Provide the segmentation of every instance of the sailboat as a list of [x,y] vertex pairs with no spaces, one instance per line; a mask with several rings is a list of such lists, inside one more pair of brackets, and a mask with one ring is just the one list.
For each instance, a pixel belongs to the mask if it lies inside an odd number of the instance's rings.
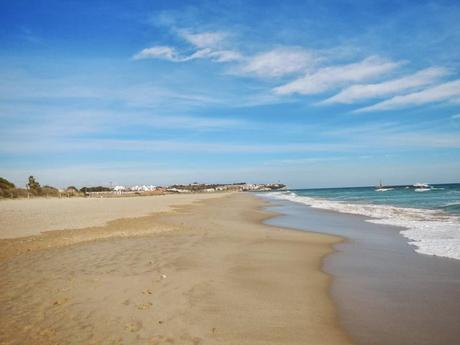
[[393,188],[390,188],[386,187],[383,185],[381,179],[378,187],[376,187],[375,191],[380,192],[385,192],[391,190],[393,190]]

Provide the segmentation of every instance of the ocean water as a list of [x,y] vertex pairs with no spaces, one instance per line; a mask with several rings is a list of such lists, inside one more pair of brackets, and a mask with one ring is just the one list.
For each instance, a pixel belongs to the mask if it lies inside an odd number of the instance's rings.
[[376,191],[375,187],[338,188],[316,189],[302,189],[271,192],[264,195],[270,198],[287,200],[307,205],[311,207],[345,213],[361,215],[369,217],[368,222],[397,226],[402,228],[400,232],[406,238],[418,253],[445,257],[460,260],[460,184],[437,184],[421,190],[408,186],[395,186],[386,191]]

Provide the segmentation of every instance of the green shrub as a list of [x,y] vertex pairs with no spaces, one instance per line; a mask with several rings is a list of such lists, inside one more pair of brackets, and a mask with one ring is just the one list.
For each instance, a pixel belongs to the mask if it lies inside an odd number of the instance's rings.
[[23,188],[15,188],[11,190],[11,191],[13,195],[11,196],[14,198],[24,198],[28,197],[28,193],[29,194],[27,190]]
[[66,192],[78,192],[78,189],[74,186],[70,186],[66,188]]
[[14,197],[14,193],[15,185],[11,182],[4,178],[0,177],[0,198],[9,198]]
[[41,188],[41,194],[39,195],[48,196],[59,196],[60,194],[58,189],[54,187],[46,185],[42,187]]
[[107,187],[99,186],[95,187],[82,187],[80,190],[80,192],[84,193],[95,192],[104,192],[111,191],[112,189]]
[[28,196],[28,192],[26,189],[20,188],[11,188],[9,189],[0,189],[0,198],[19,198],[26,197]]
[[0,189],[3,190],[11,189],[15,188],[15,185],[11,182],[4,178],[0,177]]

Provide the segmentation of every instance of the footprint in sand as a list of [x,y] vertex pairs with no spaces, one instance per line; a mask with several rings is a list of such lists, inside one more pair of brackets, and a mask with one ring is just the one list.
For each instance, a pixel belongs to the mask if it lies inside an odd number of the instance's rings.
[[126,300],[122,303],[122,304],[126,306],[130,305],[131,303],[129,299],[128,299]]
[[65,298],[61,298],[57,300],[52,304],[55,306],[57,306],[65,304],[69,299],[70,298],[63,297]]
[[142,322],[138,321],[134,321],[136,322],[132,322],[125,325],[125,330],[129,331],[130,332],[138,332],[141,328],[142,330]]
[[147,290],[143,290],[142,293],[145,295],[149,295],[153,294],[153,291],[149,289],[145,289]]
[[173,344],[175,343],[175,339],[174,338],[161,335],[151,337],[149,345],[153,345],[168,344]]
[[140,310],[145,310],[151,308],[153,304],[150,302],[146,303],[137,305],[137,309]]

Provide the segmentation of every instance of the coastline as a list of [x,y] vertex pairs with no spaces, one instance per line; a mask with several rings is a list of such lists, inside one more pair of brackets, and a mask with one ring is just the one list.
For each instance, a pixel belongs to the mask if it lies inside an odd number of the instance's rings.
[[346,241],[335,245],[335,251],[326,257],[322,269],[332,276],[331,296],[337,307],[340,323],[348,332],[356,344],[369,345],[448,345],[459,342],[460,336],[458,321],[460,314],[460,305],[453,303],[460,295],[460,262],[454,259],[420,254],[398,233],[402,228],[368,222],[367,217],[313,208],[306,205],[284,200],[275,200],[268,210],[283,214],[267,221],[271,225],[291,228],[301,231],[325,233],[345,237]]
[[460,260],[460,231],[460,214],[458,208],[459,184],[437,184],[432,186],[423,193],[418,193],[407,186],[398,188],[386,193],[378,193],[371,187],[356,187],[307,190],[298,190],[269,193],[269,199],[277,199],[286,200],[302,204],[317,209],[365,217],[367,222],[399,228],[401,236],[406,238],[418,253],[445,257]]
[[[262,210],[267,203],[249,194],[233,194],[209,200],[202,200],[189,205],[175,206],[174,210],[143,217],[118,220],[101,227],[100,231],[135,230],[126,237],[115,236],[95,239],[85,242],[29,252],[0,261],[0,270],[7,278],[0,284],[2,312],[0,342],[18,344],[33,340],[37,344],[125,343],[152,344],[176,343],[181,344],[299,344],[307,342],[318,344],[351,344],[347,334],[339,327],[336,311],[328,292],[332,277],[321,271],[322,258],[333,251],[333,245],[342,240],[336,236],[296,231],[262,224],[274,215]],[[66,233],[64,237],[75,236],[82,231],[91,232],[94,228]],[[155,231],[145,232],[147,225],[155,227]]]

